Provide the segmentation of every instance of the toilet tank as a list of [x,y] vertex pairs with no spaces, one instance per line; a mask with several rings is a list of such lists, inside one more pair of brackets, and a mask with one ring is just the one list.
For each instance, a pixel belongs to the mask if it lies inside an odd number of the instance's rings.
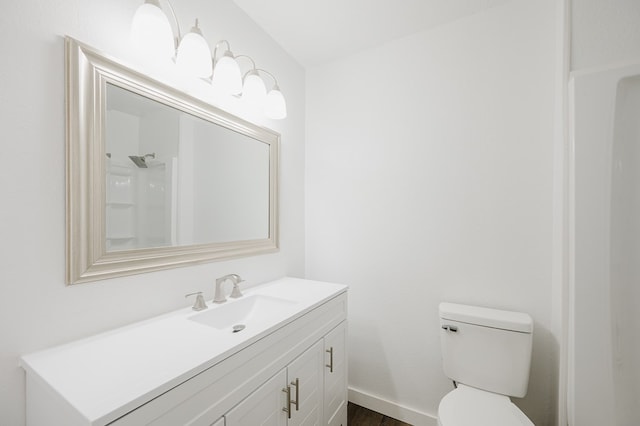
[[532,346],[533,320],[528,314],[452,303],[441,303],[439,307],[441,344],[444,373],[454,381],[480,389],[509,396],[524,397],[527,391],[530,369]]

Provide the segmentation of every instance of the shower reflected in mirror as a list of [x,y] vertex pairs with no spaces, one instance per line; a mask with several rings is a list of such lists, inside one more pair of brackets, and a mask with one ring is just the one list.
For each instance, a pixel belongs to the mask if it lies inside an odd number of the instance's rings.
[[147,154],[139,156],[129,156],[129,157],[134,163],[134,164],[140,168],[148,168],[147,159],[147,158],[151,159],[155,159],[155,153],[149,153],[151,154]]

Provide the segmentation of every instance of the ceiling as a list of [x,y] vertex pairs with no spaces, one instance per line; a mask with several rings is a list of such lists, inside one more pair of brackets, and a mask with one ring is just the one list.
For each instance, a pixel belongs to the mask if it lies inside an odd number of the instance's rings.
[[302,0],[233,0],[244,11],[303,66],[311,66],[334,60],[377,45],[458,19],[504,3],[510,0],[324,0],[320,1]]

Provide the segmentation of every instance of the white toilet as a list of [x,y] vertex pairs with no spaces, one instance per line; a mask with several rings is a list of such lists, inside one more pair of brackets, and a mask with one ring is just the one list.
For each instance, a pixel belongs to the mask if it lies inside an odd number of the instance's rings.
[[450,303],[441,303],[439,307],[442,356],[444,373],[457,384],[457,388],[445,395],[439,404],[438,413],[438,426],[535,426],[524,413],[510,400],[509,396],[522,397],[526,395],[530,370],[533,324],[532,318],[528,314]]

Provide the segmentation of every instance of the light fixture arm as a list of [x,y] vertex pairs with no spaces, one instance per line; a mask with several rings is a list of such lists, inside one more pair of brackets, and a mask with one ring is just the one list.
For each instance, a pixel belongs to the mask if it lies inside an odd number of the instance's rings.
[[175,11],[170,1],[171,0],[166,0],[167,3],[172,16],[176,25],[177,32],[176,45],[176,49],[178,45],[181,39],[182,39],[180,27]]
[[240,58],[244,58],[248,59],[251,63],[252,64],[252,68],[250,69],[256,69],[256,65],[255,62],[250,56],[246,55],[238,55],[234,58],[236,58],[236,60]]
[[231,51],[230,47],[230,43],[226,40],[220,40],[215,46],[212,60],[213,58],[214,67],[217,60],[217,52],[218,48],[222,43],[226,43],[227,47],[227,51]]
[[277,80],[273,74],[268,71],[265,70],[260,68],[257,68],[256,71],[265,73],[266,74],[270,76],[274,81],[274,87],[279,87]]
[[[177,49],[179,43],[182,38],[181,33],[180,26],[174,9],[170,1],[171,0],[165,0],[166,3],[170,12],[171,17],[172,17],[175,24],[176,25],[177,37],[178,38],[174,37],[174,47]],[[160,0],[145,0],[145,2],[153,5],[164,11],[162,6]],[[171,29],[173,33],[173,28],[171,28]]]
[[236,55],[236,60],[240,58],[246,58],[250,60],[252,64],[252,68],[243,75],[243,80],[248,74],[252,72],[252,71],[257,73],[261,72],[266,74],[270,76],[274,81],[274,85],[275,87],[279,87],[277,80],[273,74],[266,70],[261,68],[257,68],[255,62],[252,58],[247,55]]

